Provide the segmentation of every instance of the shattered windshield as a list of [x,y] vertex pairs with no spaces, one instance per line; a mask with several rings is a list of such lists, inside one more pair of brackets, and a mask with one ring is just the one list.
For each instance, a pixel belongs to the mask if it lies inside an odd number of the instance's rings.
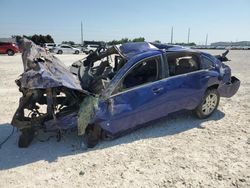
[[101,94],[102,91],[106,88],[110,81],[127,61],[119,52],[115,46],[114,46],[107,49],[103,48],[104,47],[99,48],[94,52],[82,60],[73,64],[71,68],[71,72],[76,75],[77,75],[83,89],[95,94]]

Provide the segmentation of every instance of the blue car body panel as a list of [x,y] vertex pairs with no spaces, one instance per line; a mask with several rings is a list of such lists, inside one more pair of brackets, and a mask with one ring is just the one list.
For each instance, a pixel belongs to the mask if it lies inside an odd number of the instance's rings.
[[[201,53],[199,54],[209,58],[216,66],[209,70],[201,70],[172,77],[166,77],[152,83],[127,91],[112,95],[111,92],[107,92],[108,96],[99,103],[99,112],[97,112],[94,122],[100,125],[102,129],[103,129],[112,135],[117,135],[128,130],[133,129],[145,123],[165,116],[170,113],[185,109],[191,110],[197,107],[201,101],[208,87],[215,86],[219,88],[219,92],[221,96],[230,97],[236,93],[241,83],[235,79],[237,83],[230,85],[231,72],[230,67],[226,68],[224,76],[221,77],[219,67],[221,66],[221,62],[212,55],[205,53]],[[143,48],[136,51],[136,45],[127,44],[122,50],[126,55],[129,60],[124,66],[116,75],[110,83],[110,87],[106,90],[113,89],[131,67],[137,62],[143,59],[156,56],[162,56],[163,64],[168,62],[163,57],[166,52],[160,49],[153,49],[141,44]],[[172,52],[193,52],[195,51],[176,46],[170,47],[167,49]],[[153,91],[160,88],[159,92],[155,92]],[[164,67],[162,64],[161,66],[162,70]]]

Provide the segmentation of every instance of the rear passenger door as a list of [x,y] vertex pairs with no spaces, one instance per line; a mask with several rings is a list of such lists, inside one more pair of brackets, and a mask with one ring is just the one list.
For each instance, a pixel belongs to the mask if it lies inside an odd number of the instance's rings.
[[64,53],[70,53],[70,48],[71,47],[65,45],[61,46],[61,47]]
[[162,80],[164,88],[164,105],[166,114],[184,109],[194,109],[199,103],[202,98],[204,91],[205,86],[201,79],[204,73],[200,68],[200,59],[199,54],[184,52],[186,53],[182,53],[178,52],[179,53],[170,53],[166,54],[165,71],[166,69],[166,78]]

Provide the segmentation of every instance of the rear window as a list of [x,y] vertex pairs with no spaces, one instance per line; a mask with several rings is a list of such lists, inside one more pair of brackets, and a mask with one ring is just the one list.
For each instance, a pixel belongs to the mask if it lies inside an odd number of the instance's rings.
[[202,59],[202,64],[201,62],[202,69],[209,69],[213,67],[214,65],[214,63],[208,58],[203,56]]

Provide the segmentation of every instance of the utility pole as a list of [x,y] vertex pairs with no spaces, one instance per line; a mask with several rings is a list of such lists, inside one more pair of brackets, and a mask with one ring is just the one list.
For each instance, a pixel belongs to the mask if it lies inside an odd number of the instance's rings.
[[81,23],[81,44],[83,47],[83,31],[82,20]]
[[206,40],[205,44],[207,47],[208,38],[208,34],[206,34]]
[[172,25],[171,32],[171,44],[173,44],[173,27]]
[[188,39],[187,43],[189,44],[190,34],[190,28],[188,28]]

